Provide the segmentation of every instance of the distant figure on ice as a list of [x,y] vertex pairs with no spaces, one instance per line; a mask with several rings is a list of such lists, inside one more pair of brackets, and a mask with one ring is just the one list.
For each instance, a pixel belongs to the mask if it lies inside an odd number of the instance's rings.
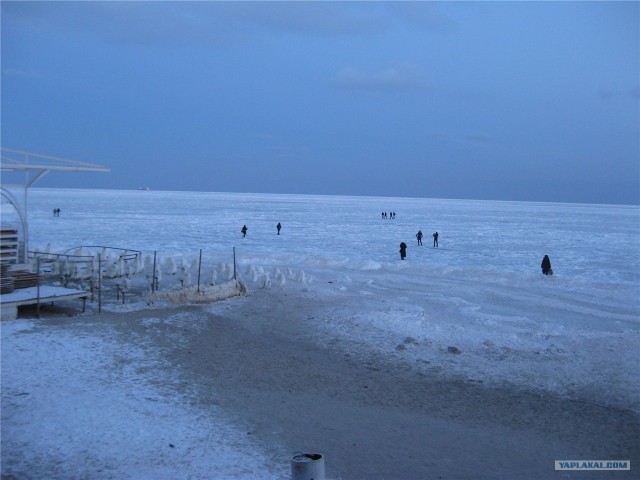
[[550,258],[546,255],[545,255],[542,261],[541,265],[542,273],[546,275],[553,275],[553,271],[551,267]]
[[59,208],[55,208],[54,210],[53,208],[53,216],[60,216],[60,214],[61,210]]
[[433,240],[434,238],[433,245],[435,247],[439,247],[438,242],[439,233],[436,231],[433,235]]
[[246,236],[247,230],[248,230],[246,225],[243,225],[242,229],[241,230],[242,234],[242,238],[245,238]]
[[400,252],[401,260],[404,260],[406,256],[406,252],[407,246],[403,241],[400,245]]
[[418,245],[420,245],[421,247],[422,243],[423,234],[420,229],[416,235]]
[[281,225],[278,221],[277,227],[276,225],[277,231],[277,235],[280,235]]

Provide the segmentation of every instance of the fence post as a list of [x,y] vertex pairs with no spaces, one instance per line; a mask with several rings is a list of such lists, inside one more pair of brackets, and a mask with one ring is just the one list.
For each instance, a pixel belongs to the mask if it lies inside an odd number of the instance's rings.
[[98,312],[101,313],[101,255],[102,254],[98,253]]
[[37,278],[37,301],[36,306],[37,314],[37,318],[40,318],[40,258],[38,255],[36,258],[36,264],[37,272],[36,270]]
[[198,276],[198,283],[197,292],[200,293],[200,287],[201,269],[202,253],[202,249],[200,249],[199,257]]
[[156,285],[156,259],[157,251],[154,251],[153,271],[152,276],[152,293],[155,293]]

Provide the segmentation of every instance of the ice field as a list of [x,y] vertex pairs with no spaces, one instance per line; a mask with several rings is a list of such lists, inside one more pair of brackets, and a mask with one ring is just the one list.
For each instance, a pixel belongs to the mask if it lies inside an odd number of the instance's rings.
[[[189,264],[203,251],[203,262],[230,264],[235,246],[240,276],[252,289],[264,287],[267,277],[272,288],[306,288],[315,295],[333,299],[332,306],[318,322],[317,334],[328,341],[334,336],[348,337],[360,348],[372,348],[450,374],[458,374],[487,383],[504,381],[640,410],[640,340],[640,213],[637,206],[564,204],[430,199],[217,193],[48,189],[31,189],[29,195],[30,249],[61,251],[81,245],[102,245],[134,249]],[[550,255],[554,276],[542,276],[539,263],[545,254]],[[408,258],[401,262],[398,251],[402,240],[408,245]],[[439,248],[432,248],[432,232],[439,231]],[[418,246],[415,235],[419,228],[424,233],[423,246]],[[396,212],[395,219],[382,219],[382,212]],[[239,231],[244,224],[249,228],[245,239]],[[61,208],[61,216],[53,217],[52,208]],[[276,235],[276,223],[282,223],[281,235]],[[453,346],[463,354],[451,354]]]
[[[141,250],[147,260],[155,251],[164,271],[160,288],[177,288],[176,266],[193,264],[202,249],[204,279],[228,277],[235,246],[240,279],[253,291],[265,288],[303,293],[323,308],[291,313],[314,328],[309,332],[320,344],[348,346],[350,357],[364,362],[372,354],[433,374],[524,390],[550,392],[570,399],[640,411],[640,212],[637,206],[589,205],[421,199],[215,193],[49,189],[31,189],[28,198],[30,250],[62,252],[85,244]],[[99,316],[87,323],[87,332],[73,335],[26,317],[2,323],[3,470],[59,478],[88,475],[94,478],[209,478],[214,471],[222,478],[287,478],[287,448],[257,444],[236,421],[219,408],[205,411],[191,404],[189,391],[178,394],[179,384],[162,357],[148,356],[142,345],[117,343],[115,334],[91,335]],[[178,310],[165,321],[179,329],[202,328],[202,321]],[[223,316],[242,299],[231,299],[204,307]],[[145,301],[108,307],[109,312],[146,310]],[[550,256],[555,275],[542,276],[539,263],[545,254]],[[151,327],[159,321],[151,309],[142,326]],[[401,262],[398,250],[402,240],[408,245],[407,259]],[[415,235],[419,228],[424,233],[423,246],[418,246]],[[381,219],[382,211],[395,211],[396,219]],[[439,248],[432,247],[432,232],[439,231]],[[3,223],[15,220],[3,207]],[[244,224],[249,228],[245,239],[239,231]],[[53,208],[61,208],[61,216],[53,216]],[[282,223],[281,235],[276,234],[276,223]],[[182,342],[178,336],[167,341]]]

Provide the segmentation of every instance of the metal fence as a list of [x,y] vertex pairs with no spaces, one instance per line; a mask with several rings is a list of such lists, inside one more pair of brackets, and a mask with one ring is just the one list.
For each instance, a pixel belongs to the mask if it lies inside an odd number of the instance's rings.
[[141,251],[117,247],[89,245],[83,245],[69,249],[62,253],[29,251],[28,256],[32,271],[38,273],[41,283],[88,291],[91,303],[97,301],[100,312],[103,303],[146,301],[161,289],[165,291],[193,288],[198,292],[217,283],[238,278],[234,248],[230,263],[210,255],[203,258],[203,252],[200,248],[196,261],[186,260],[183,255],[161,257],[156,250],[151,254],[144,255]]

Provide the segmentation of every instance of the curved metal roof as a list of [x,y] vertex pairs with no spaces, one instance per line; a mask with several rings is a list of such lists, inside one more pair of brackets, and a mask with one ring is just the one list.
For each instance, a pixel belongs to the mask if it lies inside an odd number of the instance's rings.
[[0,172],[27,172],[33,175],[31,178],[26,180],[24,186],[29,187],[40,178],[51,171],[66,172],[110,172],[109,168],[105,166],[64,159],[57,157],[1,147],[0,166]]

